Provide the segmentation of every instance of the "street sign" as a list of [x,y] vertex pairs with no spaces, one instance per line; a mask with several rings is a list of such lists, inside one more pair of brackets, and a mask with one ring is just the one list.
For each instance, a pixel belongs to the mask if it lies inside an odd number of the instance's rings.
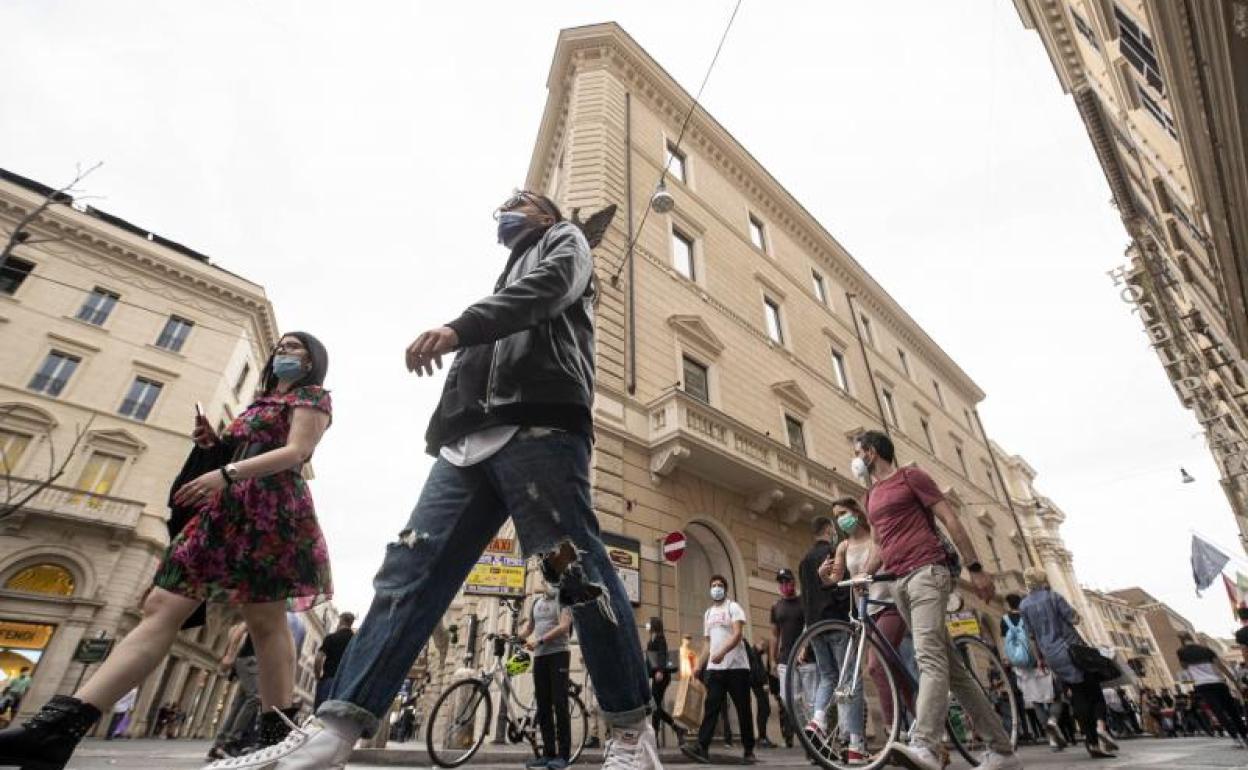
[[670,533],[663,538],[662,550],[664,559],[673,563],[678,562],[684,554],[687,546],[687,542],[686,537],[683,532],[676,531]]
[[101,638],[80,640],[73,657],[74,662],[91,664],[100,662],[107,658],[114,644],[114,639],[103,637]]

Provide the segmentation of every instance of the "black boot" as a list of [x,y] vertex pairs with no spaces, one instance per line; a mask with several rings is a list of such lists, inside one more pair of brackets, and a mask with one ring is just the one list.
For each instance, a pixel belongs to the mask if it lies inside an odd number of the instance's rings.
[[0,767],[15,765],[22,770],[63,770],[77,745],[88,730],[99,720],[101,713],[96,707],[68,696],[55,696],[33,717],[18,727],[11,727],[0,732]]

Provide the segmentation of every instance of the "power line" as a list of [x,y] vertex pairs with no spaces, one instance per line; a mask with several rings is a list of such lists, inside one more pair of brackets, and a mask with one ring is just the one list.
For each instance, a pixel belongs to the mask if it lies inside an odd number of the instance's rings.
[[[727,37],[732,27],[743,0],[737,0],[708,68],[686,115],[674,146],[675,150],[679,151],[692,116],[699,104],[703,92],[720,55]],[[618,281],[619,276],[630,255],[643,228],[652,206],[647,205],[636,229],[630,236],[624,258],[620,260],[610,280],[614,286]],[[656,185],[656,189],[664,184],[672,162],[675,157],[675,153],[669,153]],[[631,153],[633,148],[629,147],[627,151]]]

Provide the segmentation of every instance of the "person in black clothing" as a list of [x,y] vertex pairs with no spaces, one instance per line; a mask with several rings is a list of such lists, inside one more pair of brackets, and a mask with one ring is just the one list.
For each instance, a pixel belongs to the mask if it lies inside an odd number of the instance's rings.
[[1178,638],[1182,644],[1176,652],[1177,659],[1184,667],[1186,676],[1195,684],[1191,708],[1199,717],[1204,731],[1209,732],[1209,727],[1201,712],[1201,703],[1208,705],[1226,732],[1241,746],[1248,747],[1248,733],[1242,720],[1238,706],[1227,683],[1235,681],[1234,676],[1213,650],[1205,646],[1196,644],[1192,636],[1182,632]]
[[[817,516],[812,523],[812,532],[816,540],[800,563],[798,572],[804,615],[808,625],[827,619],[847,619],[851,602],[849,589],[825,584],[819,574],[819,568],[836,552],[833,544],[834,528],[833,520],[826,516]],[[827,734],[827,717],[848,640],[832,638],[835,634],[822,634],[811,641],[819,673],[819,680],[814,699],[814,714],[806,729],[818,735]],[[862,725],[850,725],[850,714],[855,708],[839,708],[841,735],[862,734]]]
[[672,665],[661,618],[652,616],[647,626],[651,637],[646,647],[647,661],[650,673],[654,710],[651,716],[653,728],[658,734],[661,722],[670,725],[677,735],[678,741],[683,742],[687,731],[676,723],[670,714],[664,709],[664,696],[671,682],[671,675],[676,667]]
[[771,635],[771,658],[777,681],[777,695],[780,706],[781,727],[786,747],[791,748],[796,730],[800,727],[787,711],[788,662],[793,645],[804,629],[805,619],[803,604],[797,593],[796,583],[793,572],[785,567],[777,571],[776,578],[781,598],[774,603],[770,611]]
[[355,619],[353,613],[347,612],[340,615],[337,630],[325,637],[316,658],[316,669],[318,681],[314,698],[314,709],[319,708],[320,704],[326,700],[332,690],[334,679],[340,662],[354,634],[353,627]]
[[756,733],[757,737],[756,746],[760,748],[776,748],[776,744],[769,739],[767,732],[770,719],[770,701],[767,690],[769,665],[763,661],[767,651],[763,644],[756,646],[747,643],[747,652],[749,656],[751,673],[750,680],[751,688],[754,694],[756,709]]

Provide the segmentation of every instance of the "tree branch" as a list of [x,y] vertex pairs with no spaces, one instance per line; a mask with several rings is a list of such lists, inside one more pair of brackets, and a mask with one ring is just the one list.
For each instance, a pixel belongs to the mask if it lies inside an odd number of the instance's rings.
[[56,205],[68,205],[74,203],[74,194],[79,192],[77,185],[103,164],[101,160],[85,170],[78,163],[74,178],[66,185],[46,196],[40,204],[21,219],[9,234],[4,245],[0,250],[0,270],[2,270],[16,247],[27,243],[30,235],[26,228],[38,219],[46,210]]
[[[0,521],[24,507],[27,503],[62,477],[97,416],[93,414],[84,426],[76,426],[75,438],[63,460],[58,467],[52,438],[49,432],[45,431],[50,459],[48,478],[37,482],[14,502],[12,498],[11,487],[3,506],[0,506]],[[10,486],[10,477],[6,466],[5,471],[6,486]]]

